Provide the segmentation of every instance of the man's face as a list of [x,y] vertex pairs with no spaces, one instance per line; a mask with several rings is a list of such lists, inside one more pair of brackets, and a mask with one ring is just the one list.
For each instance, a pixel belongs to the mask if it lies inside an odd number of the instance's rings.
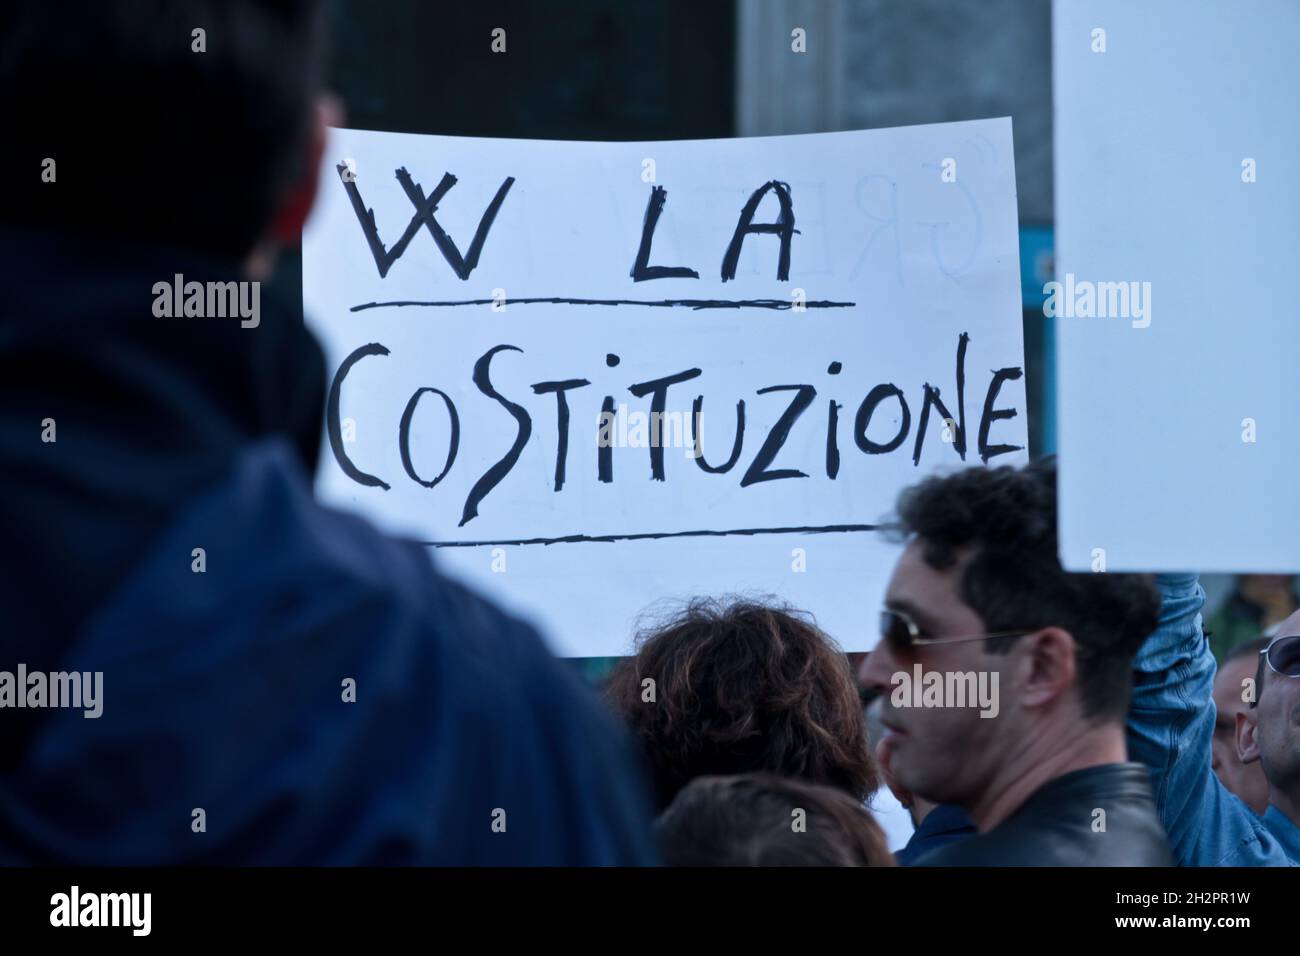
[[[1265,776],[1272,788],[1286,794],[1293,800],[1300,798],[1300,678],[1275,673],[1265,664],[1262,685],[1257,689],[1258,699],[1255,713],[1254,744]],[[1300,611],[1283,621],[1278,630],[1279,635],[1300,634]],[[1242,751],[1249,757],[1255,755],[1246,746]]]
[[[987,642],[975,641],[919,648],[911,655],[899,655],[882,640],[866,659],[859,675],[862,683],[883,693],[882,722],[885,726],[892,772],[902,788],[934,802],[962,803],[985,790],[1001,758],[1009,719],[1008,682],[1001,670],[1008,664],[1008,656],[987,654]],[[918,626],[924,639],[972,636],[987,632],[982,618],[960,598],[960,582],[969,556],[963,556],[953,567],[937,571],[924,561],[920,542],[913,542],[906,548],[894,570],[886,595],[886,607],[907,614]],[[998,715],[981,718],[979,706],[901,706],[902,689],[910,689],[918,662],[925,673],[998,672]],[[906,683],[894,678],[906,673]]]
[[1212,766],[1217,776],[1227,789],[1238,796],[1258,813],[1262,813],[1268,804],[1268,785],[1259,761],[1245,763],[1240,758],[1237,743],[1237,714],[1249,712],[1249,704],[1243,701],[1244,682],[1254,679],[1258,661],[1250,656],[1229,661],[1216,675],[1213,692],[1217,714],[1212,746]]

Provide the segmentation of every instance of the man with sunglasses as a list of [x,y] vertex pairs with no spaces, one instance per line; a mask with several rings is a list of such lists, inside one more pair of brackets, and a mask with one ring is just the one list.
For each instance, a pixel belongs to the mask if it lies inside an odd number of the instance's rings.
[[[1065,573],[1057,558],[1055,464],[1049,459],[1023,468],[974,468],[926,480],[903,494],[897,512],[907,544],[888,585],[881,640],[863,664],[859,679],[885,696],[882,716],[893,774],[904,788],[931,801],[960,805],[972,817],[979,834],[921,857],[919,865],[996,866],[1167,865],[1172,862],[1156,810],[1147,769],[1127,759],[1124,728],[1133,655],[1156,624],[1159,598],[1151,579],[1141,575]],[[982,678],[999,693],[996,708],[980,708],[968,690]],[[906,692],[918,674],[925,686],[921,696]]]
[[1243,763],[1260,762],[1268,787],[1268,806],[1261,817],[1224,786],[1210,767],[1216,716],[1212,695],[1216,664],[1199,615],[1205,596],[1195,575],[1164,575],[1159,579],[1162,601],[1160,624],[1141,649],[1134,664],[1134,692],[1128,722],[1130,752],[1152,769],[1158,806],[1176,860],[1184,866],[1300,866],[1300,611],[1283,621],[1276,635],[1259,654],[1254,681],[1254,701],[1236,716],[1236,746]]

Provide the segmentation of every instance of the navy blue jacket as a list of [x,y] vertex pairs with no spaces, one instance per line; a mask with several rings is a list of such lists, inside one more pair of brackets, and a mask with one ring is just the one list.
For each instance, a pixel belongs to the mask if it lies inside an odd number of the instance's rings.
[[[103,672],[102,716],[88,719],[77,709],[0,709],[0,863],[505,864],[637,864],[653,862],[649,808],[639,771],[619,730],[575,675],[548,654],[533,630],[437,572],[422,547],[386,538],[360,519],[320,506],[309,483],[319,446],[324,379],[320,351],[298,318],[263,301],[259,327],[242,329],[238,318],[154,318],[153,283],[231,277],[228,270],[193,257],[50,237],[0,234],[0,528],[4,529],[0,576],[0,669]],[[193,571],[195,548],[203,548],[205,571]],[[344,701],[346,680],[355,681],[355,702]],[[56,441],[41,441],[52,419]]]
[[904,847],[894,853],[900,866],[913,865],[925,855],[941,847],[977,835],[976,827],[964,810],[953,804],[938,804],[927,814]]

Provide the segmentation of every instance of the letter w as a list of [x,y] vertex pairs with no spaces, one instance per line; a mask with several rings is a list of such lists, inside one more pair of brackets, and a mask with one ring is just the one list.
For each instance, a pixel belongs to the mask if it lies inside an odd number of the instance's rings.
[[457,182],[455,175],[446,173],[431,194],[426,197],[420,185],[414,182],[405,167],[396,170],[396,178],[417,211],[391,250],[387,249],[379,237],[373,209],[367,209],[352,175],[345,175],[349,168],[340,163],[336,168],[376,263],[380,277],[385,277],[392,265],[402,256],[422,225],[427,228],[442,254],[461,280],[466,280],[477,265],[482,248],[493,221],[514,181],[513,177],[506,178],[482,216],[464,257],[434,215],[440,201]]

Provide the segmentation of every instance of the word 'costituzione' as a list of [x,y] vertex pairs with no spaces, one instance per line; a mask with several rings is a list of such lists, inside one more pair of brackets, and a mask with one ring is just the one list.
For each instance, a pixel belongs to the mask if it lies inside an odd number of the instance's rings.
[[[910,435],[913,465],[919,465],[933,410],[945,440],[965,462],[967,450],[966,384],[965,363],[969,335],[961,332],[956,348],[955,411],[942,399],[940,389],[927,382],[922,385],[916,429],[912,429],[912,410],[903,389],[892,383],[877,384],[858,402],[852,423],[852,442],[864,455],[885,455],[902,448]],[[729,455],[724,461],[704,446],[699,424],[703,416],[704,394],[696,392],[690,415],[694,446],[689,457],[701,471],[714,475],[728,474],[739,466],[746,446],[754,449],[738,481],[742,488],[769,481],[808,478],[809,472],[782,458],[784,467],[774,467],[789,437],[819,394],[813,383],[773,385],[757,389],[754,394],[789,393],[788,404],[771,428],[747,444],[746,401],[740,398],[734,406],[735,427]],[[460,445],[460,414],[452,397],[443,389],[426,385],[413,391],[396,428],[401,459],[407,478],[430,490],[440,484],[453,469]],[[524,353],[517,345],[499,344],[480,355],[469,376],[476,389],[514,423],[515,436],[506,453],[479,477],[465,499],[459,526],[471,521],[490,492],[514,469],[533,432],[534,415],[520,403],[500,392],[492,380],[493,363],[504,353]],[[374,341],[350,352],[336,372],[328,396],[327,426],[330,446],[337,465],[353,481],[363,486],[390,489],[389,481],[361,469],[345,450],[340,406],[343,385],[352,369],[363,360],[390,356],[390,349]],[[411,428],[416,410],[427,394],[441,399],[449,419],[448,445],[443,469],[431,479],[420,475],[414,467],[411,451]],[[977,432],[976,451],[984,463],[995,457],[1020,450],[1021,446],[990,442],[992,423],[1017,417],[1016,409],[996,405],[1003,384],[1023,377],[1020,366],[993,370],[985,392]],[[586,377],[532,383],[534,395],[554,395],[556,442],[553,491],[560,492],[566,483],[571,413],[568,394],[591,385]],[[664,418],[671,388],[704,377],[702,368],[691,368],[627,386],[636,398],[649,398],[649,416],[656,422]],[[604,395],[597,425],[590,434],[597,447],[597,481],[614,482],[613,442],[609,440],[609,424],[616,408],[614,395]],[[837,480],[841,464],[839,413],[845,406],[833,397],[826,402],[824,461],[820,463],[827,479]],[[663,442],[650,442],[648,449],[651,480],[667,481]],[[893,435],[883,436],[870,426],[877,419],[897,422]],[[835,360],[826,368],[829,376],[840,375],[843,364]],[[605,361],[613,368],[620,359],[611,353]]]

